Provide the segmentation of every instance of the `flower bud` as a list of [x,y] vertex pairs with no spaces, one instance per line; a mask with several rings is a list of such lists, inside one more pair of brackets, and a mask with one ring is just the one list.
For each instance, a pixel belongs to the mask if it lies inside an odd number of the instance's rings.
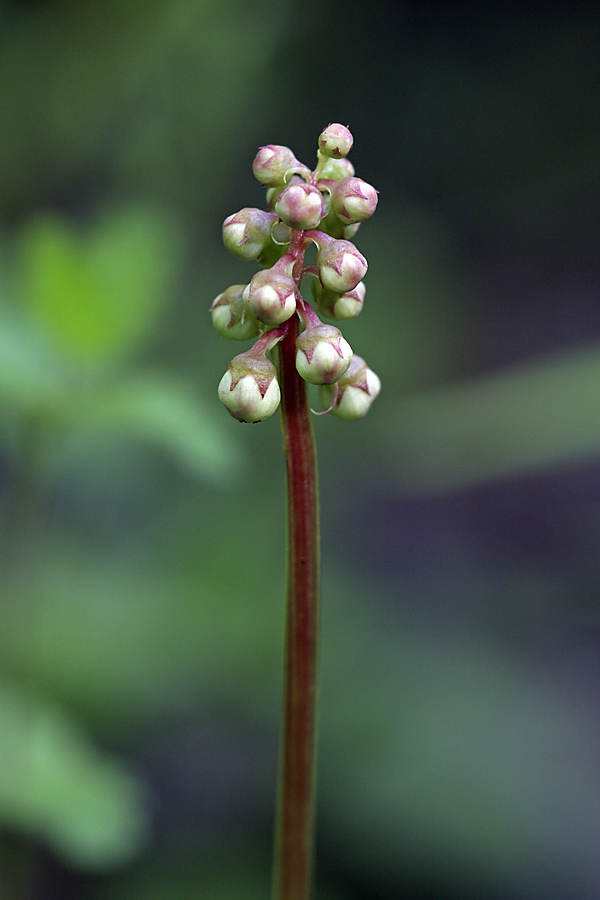
[[237,213],[226,218],[223,223],[222,230],[224,243],[227,249],[236,256],[245,260],[257,259],[271,243],[271,228],[278,219],[276,213],[268,212],[254,208],[244,208]]
[[267,325],[278,325],[290,318],[294,314],[296,307],[295,291],[296,287],[292,274],[286,270],[292,267],[295,261],[294,257],[286,254],[271,268],[256,273],[243,293],[243,301],[253,316],[259,321]]
[[213,324],[217,332],[226,339],[241,340],[248,340],[257,337],[260,333],[260,326],[258,322],[251,314],[244,304],[242,297],[246,285],[232,285],[216,297],[210,309]]
[[377,191],[371,185],[359,178],[349,177],[330,185],[331,195],[331,207],[338,217],[347,225],[352,225],[370,218],[375,211],[378,202]]
[[350,241],[332,239],[326,242],[318,240],[320,251],[315,262],[320,279],[324,287],[339,293],[345,293],[354,289],[365,276],[368,266],[366,259]]
[[230,363],[218,387],[218,397],[233,417],[243,422],[256,422],[264,420],[274,413],[280,403],[280,389],[277,381],[275,365],[263,355],[258,355],[251,350],[235,357]]
[[284,184],[285,175],[290,169],[302,168],[308,175],[309,169],[298,161],[290,148],[279,145],[267,145],[260,148],[253,162],[253,172],[257,180],[267,187],[274,187]]
[[323,198],[321,192],[314,186],[304,183],[289,185],[280,195],[275,205],[275,211],[286,225],[297,230],[306,230],[315,229],[319,224],[323,215]]
[[318,298],[319,304],[318,311],[331,318],[341,320],[353,318],[359,315],[362,310],[366,291],[364,282],[360,282],[353,290],[342,294],[322,287]]
[[338,159],[322,157],[319,163],[318,170],[318,176],[319,180],[332,180],[336,181],[344,178],[353,176],[355,173],[354,165],[347,159]]
[[331,384],[337,381],[347,370],[351,362],[353,353],[351,347],[336,327],[322,323],[315,325],[311,324],[300,334],[297,340],[296,367],[300,375],[308,382],[312,384]]
[[[370,369],[361,357],[354,355],[351,364],[346,372],[337,383],[338,396],[331,412],[342,419],[353,420],[364,417],[381,389],[381,382],[377,375]],[[334,387],[324,385],[321,389],[321,402],[326,407],[331,405],[334,395]]]
[[344,239],[351,240],[353,239],[360,227],[360,223],[356,223],[354,224],[345,226],[342,232]]
[[353,137],[349,129],[339,124],[329,124],[323,131],[319,137],[319,149],[322,155],[339,159],[347,156],[353,145]]

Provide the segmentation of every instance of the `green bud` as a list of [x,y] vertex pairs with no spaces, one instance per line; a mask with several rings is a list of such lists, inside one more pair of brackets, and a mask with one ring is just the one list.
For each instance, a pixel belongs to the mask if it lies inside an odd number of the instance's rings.
[[292,316],[296,309],[296,300],[295,296],[296,286],[290,271],[295,262],[295,258],[286,254],[269,269],[256,273],[242,295],[244,303],[255,318],[259,321],[269,326],[281,324]]
[[330,184],[331,196],[331,208],[345,225],[352,225],[363,221],[371,217],[375,211],[378,202],[377,191],[371,185],[359,178],[351,177]]
[[346,157],[352,148],[353,144],[353,138],[349,129],[342,125],[338,124],[329,124],[323,131],[319,137],[319,150],[323,156],[330,157],[338,159]]
[[268,212],[255,208],[245,208],[225,219],[222,226],[223,240],[227,249],[236,256],[245,260],[251,260],[259,258],[271,243],[271,228],[279,220],[274,212]]
[[[331,411],[334,415],[346,420],[355,420],[364,417],[381,390],[381,382],[377,375],[370,369],[361,357],[355,355],[346,373],[337,382],[338,393],[336,402]],[[321,388],[321,402],[325,408],[330,407],[334,397],[335,386],[325,385]]]
[[335,292],[323,287],[318,292],[319,282],[313,282],[313,294],[318,303],[318,311],[330,318],[341,320],[354,318],[359,315],[362,310],[366,291],[364,282],[360,282],[354,289],[345,293]]
[[323,215],[323,198],[321,192],[314,186],[304,183],[290,184],[280,195],[275,205],[275,211],[286,225],[299,231],[315,229],[319,224]]
[[343,293],[353,290],[366,274],[368,265],[366,260],[351,241],[327,239],[326,235],[316,232],[321,237],[315,239],[320,248],[316,261],[316,265],[319,277],[324,287],[336,292]]
[[310,170],[298,161],[290,148],[280,145],[267,145],[260,148],[255,158],[252,166],[254,175],[259,182],[269,188],[284,184],[286,174],[292,169],[297,170],[298,168],[310,175]]
[[251,350],[235,357],[230,363],[218,387],[218,397],[233,417],[243,422],[259,422],[271,416],[276,410],[280,401],[280,389],[277,381],[275,365],[263,355],[257,355]]
[[354,165],[347,159],[341,159],[327,158],[323,156],[319,159],[318,174],[319,180],[332,180],[337,181],[347,177],[352,177],[355,173]]
[[232,285],[216,297],[210,309],[213,324],[217,332],[226,339],[239,340],[248,340],[257,337],[261,331],[260,324],[251,314],[243,302],[242,295],[246,285]]
[[320,385],[334,383],[347,371],[352,359],[352,349],[337,327],[322,323],[315,325],[311,324],[300,334],[297,340],[296,367],[300,375],[309,383]]

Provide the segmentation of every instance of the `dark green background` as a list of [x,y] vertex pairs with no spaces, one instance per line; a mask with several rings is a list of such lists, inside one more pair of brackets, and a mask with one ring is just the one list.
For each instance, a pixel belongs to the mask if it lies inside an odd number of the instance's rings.
[[268,896],[281,685],[284,559],[283,464],[277,418],[247,429],[225,414],[215,390],[231,356],[247,345],[225,343],[212,329],[207,308],[225,286],[249,280],[256,268],[227,255],[219,235],[224,216],[264,201],[250,165],[259,145],[282,142],[312,167],[319,131],[331,120],[350,125],[356,173],[380,189],[379,209],[355,238],[369,262],[365,310],[343,333],[383,380],[381,396],[363,422],[315,419],[320,461],[324,568],[317,900],[488,898],[507,900],[583,900],[600,892],[599,676],[598,645],[600,558],[599,63],[600,16],[577,4],[503,4],[484,12],[478,4],[180,0],[21,3],[0,1],[0,464],[1,540],[0,717],[0,897],[36,900],[252,900]]

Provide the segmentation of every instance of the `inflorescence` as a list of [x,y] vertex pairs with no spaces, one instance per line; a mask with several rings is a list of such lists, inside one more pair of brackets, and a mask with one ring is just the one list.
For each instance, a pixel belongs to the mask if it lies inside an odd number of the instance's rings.
[[[346,157],[354,144],[350,131],[340,124],[331,124],[320,134],[316,168],[312,171],[298,160],[289,148],[275,144],[261,147],[253,163],[253,173],[266,188],[267,211],[246,207],[223,222],[223,243],[234,255],[245,260],[256,260],[264,266],[247,285],[235,284],[216,297],[211,308],[212,321],[219,334],[227,339],[246,340],[258,338],[251,349],[234,357],[220,383],[217,393],[230,414],[242,422],[258,422],[272,415],[280,403],[280,393],[276,368],[267,355],[285,335],[293,316],[299,316],[301,330],[296,342],[296,368],[301,377],[311,384],[321,385],[321,398],[326,410],[348,421],[363,417],[382,388],[379,378],[353,351],[336,326],[322,322],[318,314],[337,321],[356,317],[363,309],[367,261],[351,241],[361,222],[371,217],[377,206],[377,191],[369,184],[354,176],[354,168]],[[306,275],[313,278],[312,291],[315,309],[303,299],[299,286]],[[312,242],[318,250],[314,263],[305,266],[305,252]]]

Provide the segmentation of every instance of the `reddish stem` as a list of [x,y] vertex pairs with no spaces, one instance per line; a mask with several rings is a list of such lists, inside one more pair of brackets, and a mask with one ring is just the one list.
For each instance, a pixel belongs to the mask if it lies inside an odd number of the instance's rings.
[[[287,474],[287,610],[284,691],[284,716],[276,832],[274,900],[309,900],[313,869],[318,618],[320,548],[317,469],[314,439],[305,383],[296,371],[295,360],[299,320],[295,315],[289,322],[286,333],[279,345],[282,427]],[[299,271],[302,264],[302,252],[299,256]]]

